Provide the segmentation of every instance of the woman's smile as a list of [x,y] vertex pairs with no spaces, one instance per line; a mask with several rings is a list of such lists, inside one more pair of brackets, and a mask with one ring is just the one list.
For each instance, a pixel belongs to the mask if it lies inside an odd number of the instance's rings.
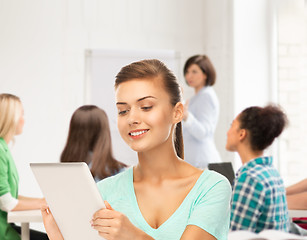
[[138,139],[145,135],[149,130],[150,129],[141,129],[139,130],[134,130],[129,132],[129,136],[133,139]]

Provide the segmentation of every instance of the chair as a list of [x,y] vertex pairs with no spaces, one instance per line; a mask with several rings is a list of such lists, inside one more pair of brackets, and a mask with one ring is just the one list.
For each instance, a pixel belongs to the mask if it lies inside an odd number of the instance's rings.
[[232,164],[231,162],[221,162],[217,163],[209,163],[208,165],[208,169],[211,170],[215,171],[225,176],[229,181],[231,185],[232,186],[233,186],[234,178],[235,180],[235,175]]

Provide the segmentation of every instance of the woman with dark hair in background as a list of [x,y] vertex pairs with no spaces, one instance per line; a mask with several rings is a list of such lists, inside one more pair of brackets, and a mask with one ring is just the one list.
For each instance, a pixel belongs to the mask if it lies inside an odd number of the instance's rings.
[[287,118],[280,108],[276,106],[271,105],[264,107],[250,107],[241,112],[233,121],[231,126],[227,134],[227,140],[226,149],[238,153],[241,159],[243,166],[238,170],[234,184],[233,194],[231,206],[231,222],[230,226],[231,230],[248,230],[257,233],[265,229],[273,229],[287,231],[289,230],[289,220],[285,189],[283,181],[278,172],[273,165],[273,158],[264,156],[264,150],[272,144],[275,138],[279,136],[283,130],[287,122]]
[[124,169],[126,165],[118,161],[113,157],[111,136],[110,131],[108,118],[105,111],[93,105],[85,105],[78,108],[73,114],[70,123],[68,136],[66,145],[61,155],[61,162],[86,162],[89,166],[92,174],[96,181],[100,180],[118,173]]
[[[214,171],[206,170],[202,171],[183,160],[183,144],[181,130],[181,122],[183,114],[183,106],[181,102],[181,90],[176,78],[172,72],[161,62],[157,60],[144,60],[124,66],[116,77],[116,104],[118,112],[118,128],[122,138],[138,155],[138,164],[114,176],[104,179],[98,183],[98,187],[107,207],[94,213],[92,225],[104,239],[175,239],[226,240],[229,228],[231,187],[227,179]],[[42,211],[47,232],[51,239],[63,239],[50,213],[46,209]]]
[[209,58],[205,55],[196,55],[189,58],[186,62],[184,68],[184,74],[187,84],[195,89],[195,94],[185,105],[185,109],[183,117],[183,136],[185,148],[185,160],[194,166],[200,168],[206,168],[209,163],[221,162],[220,156],[216,148],[214,140],[214,135],[219,115],[219,102],[215,92],[212,86],[215,84],[216,78],[216,73],[214,67]]

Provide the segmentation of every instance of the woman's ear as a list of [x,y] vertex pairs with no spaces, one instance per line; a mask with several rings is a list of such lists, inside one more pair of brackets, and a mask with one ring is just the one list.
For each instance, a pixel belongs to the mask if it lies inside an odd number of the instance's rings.
[[239,140],[242,141],[246,139],[247,137],[247,130],[245,129],[240,129],[239,132],[240,130],[239,136]]
[[178,102],[175,106],[173,112],[173,123],[176,123],[181,122],[183,118],[184,108],[183,104],[180,102]]

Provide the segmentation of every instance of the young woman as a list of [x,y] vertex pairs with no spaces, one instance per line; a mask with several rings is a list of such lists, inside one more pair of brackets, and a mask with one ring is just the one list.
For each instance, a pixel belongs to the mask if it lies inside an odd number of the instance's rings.
[[96,181],[100,180],[118,173],[126,167],[126,165],[117,161],[113,156],[112,149],[112,144],[110,131],[108,118],[105,111],[93,105],[85,105],[78,108],[73,114],[70,123],[68,136],[66,145],[61,155],[61,162],[86,162],[89,166],[92,174]]
[[216,73],[214,67],[209,58],[205,55],[196,55],[189,58],[186,62],[184,68],[184,74],[187,84],[195,90],[195,94],[185,105],[185,109],[183,117],[183,134],[185,150],[185,160],[194,166],[200,168],[207,168],[208,163],[219,162],[221,161],[220,156],[216,148],[214,141],[214,136],[219,114],[219,102],[215,92],[212,86],[215,84],[216,78]]
[[274,167],[272,163],[273,161],[272,157],[264,157],[264,150],[271,145],[275,138],[279,136],[283,130],[287,122],[286,115],[276,106],[271,105],[264,107],[249,107],[239,114],[234,120],[227,134],[227,140],[226,149],[230,151],[238,152],[243,165],[238,171],[235,178],[231,207],[231,222],[230,226],[231,230],[249,230],[257,233],[265,229],[274,229],[288,231],[289,227],[289,221],[286,198],[285,189],[283,182],[278,172]]
[[[227,239],[229,225],[231,188],[227,179],[218,173],[208,170],[202,171],[183,161],[183,150],[181,130],[181,122],[183,115],[180,88],[175,76],[163,63],[157,60],[145,60],[123,67],[116,77],[116,103],[118,111],[118,129],[123,139],[132,149],[138,153],[138,164],[134,167],[99,182],[98,187],[102,196],[106,201],[107,209],[102,209],[93,214],[92,225],[104,239],[203,239]],[[44,222],[50,239],[61,239],[61,235],[48,209],[43,209]]]
[[[45,199],[31,198],[18,195],[19,176],[8,146],[10,142],[12,142],[14,136],[22,133],[24,124],[24,115],[22,103],[17,96],[9,94],[0,94],[0,240],[16,240],[20,239],[20,227],[13,224],[7,224],[7,213],[11,211],[38,209],[42,208],[42,206],[46,205]],[[30,240],[41,240],[48,239],[46,234],[30,230]]]

